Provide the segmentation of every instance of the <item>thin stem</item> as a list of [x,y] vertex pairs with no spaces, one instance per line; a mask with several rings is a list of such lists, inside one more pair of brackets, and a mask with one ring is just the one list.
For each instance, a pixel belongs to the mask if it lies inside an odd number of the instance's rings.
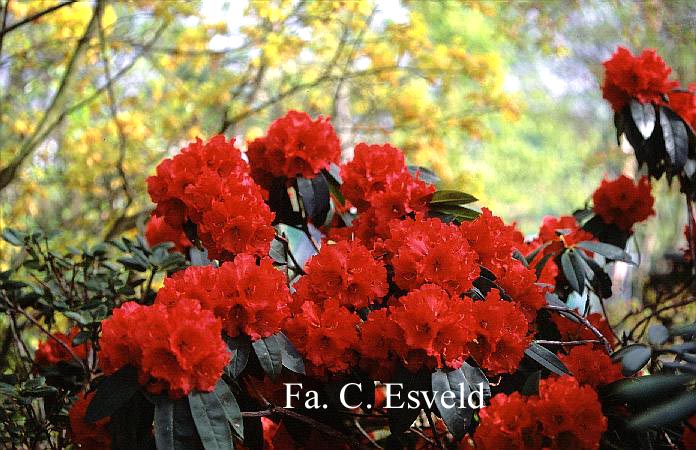
[[600,344],[603,342],[599,340],[579,340],[565,341],[543,340],[534,340],[533,342],[537,344],[550,345],[557,345],[576,346],[588,344],[594,344],[598,343]]
[[35,21],[43,16],[55,11],[63,7],[68,6],[76,2],[76,0],[70,0],[63,3],[60,3],[50,7],[45,10],[38,12],[19,21],[3,29],[0,33],[0,38],[4,37],[4,35],[28,23]]
[[612,354],[613,350],[611,345],[604,335],[593,325],[584,317],[576,312],[575,310],[565,307],[553,305],[547,305],[542,308],[544,309],[561,312],[572,315],[578,320],[596,336],[601,342],[604,346],[608,354]]
[[433,438],[437,445],[440,449],[444,450],[444,447],[441,441],[434,422],[431,412],[426,412],[426,415],[428,422],[433,434]]

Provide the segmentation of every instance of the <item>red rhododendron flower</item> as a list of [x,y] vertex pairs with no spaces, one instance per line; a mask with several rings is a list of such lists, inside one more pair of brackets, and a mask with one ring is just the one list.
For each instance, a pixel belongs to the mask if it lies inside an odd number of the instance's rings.
[[371,145],[360,143],[355,146],[353,159],[341,167],[341,177],[343,181],[341,188],[343,194],[359,211],[363,211],[369,207],[371,198],[374,193],[385,191],[389,182],[389,178],[407,171],[404,156],[400,150],[388,144],[382,145]]
[[685,424],[684,431],[682,437],[682,445],[685,450],[696,450],[696,414],[688,420],[686,426]]
[[109,416],[92,423],[87,423],[85,420],[87,409],[96,392],[91,393],[79,394],[77,399],[70,409],[69,414],[71,437],[74,443],[79,444],[80,448],[86,450],[101,450],[111,448],[111,436],[108,427],[110,420]]
[[386,380],[391,378],[398,355],[407,353],[408,350],[404,343],[403,330],[397,323],[392,320],[390,309],[385,308],[369,312],[367,319],[360,327],[360,341],[357,349],[360,356],[360,367],[377,380]]
[[473,302],[473,314],[478,325],[475,329],[476,337],[475,342],[469,345],[469,349],[476,360],[491,374],[512,373],[518,368],[519,363],[524,355],[524,350],[531,344],[532,337],[529,333],[529,324],[524,313],[518,305],[501,299],[498,291],[494,289],[489,292],[484,301]]
[[515,391],[512,395],[498,394],[491,401],[491,405],[480,411],[481,423],[477,429],[474,438],[477,449],[489,450],[498,449],[520,449],[529,450],[542,448],[563,450],[574,449],[581,450],[598,448],[602,433],[607,429],[607,420],[603,415],[596,392],[590,386],[580,386],[575,378],[567,376],[542,380],[539,387],[539,395],[524,397]]
[[[45,341],[40,342],[34,356],[35,363],[39,366],[45,366],[54,365],[62,361],[67,362],[75,362],[73,357],[64,346],[60,345],[55,339],[50,338]],[[90,346],[86,343],[74,346],[72,344],[73,340],[80,331],[78,327],[73,327],[68,335],[61,333],[56,333],[52,336],[59,340],[71,349],[80,360],[84,360],[89,352]]]
[[689,83],[687,91],[689,92],[672,92],[668,95],[669,101],[668,106],[680,116],[686,123],[690,125],[693,130],[696,130],[696,83]]
[[247,174],[248,168],[233,140],[226,142],[224,136],[219,135],[204,144],[200,139],[191,144],[171,159],[164,160],[157,168],[157,174],[148,178],[148,190],[152,199],[157,205],[155,214],[162,217],[168,225],[177,229],[190,220],[197,228],[198,236],[206,247],[212,259],[226,258],[230,259],[236,254],[245,252],[261,255],[267,254],[274,232],[271,224],[275,216],[264,202],[261,189]]
[[392,320],[400,327],[403,333],[405,349],[410,350],[422,350],[426,355],[438,358],[437,362],[440,367],[442,361],[449,362],[466,357],[468,353],[468,345],[474,338],[472,327],[473,322],[472,311],[472,301],[468,298],[461,299],[450,295],[442,287],[430,284],[414,290],[398,300],[391,313]]
[[605,72],[605,79],[602,88],[604,98],[609,101],[615,111],[621,111],[633,97],[642,103],[661,103],[664,95],[680,85],[677,81],[670,81],[669,76],[672,70],[654,50],[645,50],[637,57],[624,47],[619,47],[609,60],[604,62]]
[[516,240],[516,231],[514,226],[507,226],[500,217],[494,216],[488,208],[482,208],[482,214],[475,220],[468,222],[463,222],[460,227],[461,231],[467,239],[471,247],[475,250],[479,257],[479,263],[490,270],[494,270],[500,266],[506,264],[512,254],[514,249],[518,247]]
[[222,321],[223,328],[228,336],[235,337],[243,332],[255,340],[269,336],[279,331],[283,323],[289,315],[288,307],[290,296],[284,274],[275,268],[269,258],[262,258],[257,265],[256,257],[240,253],[233,261],[223,263],[218,269],[211,266],[193,266],[178,272],[164,280],[164,286],[158,291],[155,302],[172,307],[183,299],[195,299],[200,303],[203,309],[211,311]]
[[171,242],[176,245],[170,251],[184,252],[193,245],[192,244],[181,227],[173,227],[166,222],[162,217],[153,214],[147,224],[145,231],[145,237],[149,245],[152,247],[164,242]]
[[530,322],[534,320],[537,311],[546,304],[543,293],[543,289],[537,285],[536,276],[535,272],[532,267],[528,268],[523,265],[520,261],[510,256],[505,264],[502,263],[493,271],[497,278],[495,281],[514,302],[520,305],[522,311]]
[[647,177],[642,177],[637,185],[628,177],[623,175],[612,181],[603,180],[600,186],[593,194],[594,212],[601,217],[605,223],[614,224],[623,231],[632,232],[632,228],[635,223],[642,222],[650,216],[655,214],[653,207],[654,199],[651,193],[651,188]]
[[329,118],[321,116],[314,120],[305,112],[289,111],[285,116],[274,121],[269,128],[266,135],[249,143],[247,153],[253,178],[260,184],[267,188],[272,177],[291,177],[301,176],[305,178],[312,178],[323,169],[328,169],[331,163],[339,163],[341,150],[339,140],[330,122]]
[[426,283],[437,284],[453,295],[458,295],[472,289],[472,282],[479,276],[478,256],[470,247],[467,240],[456,225],[444,223],[437,219],[417,218],[391,222],[389,226],[390,236],[384,245],[394,269],[394,283],[403,290],[415,289]]
[[371,252],[363,245],[356,241],[347,241],[343,240],[333,244],[326,244],[322,246],[319,252],[310,259],[305,268],[306,275],[300,278],[295,287],[297,291],[296,299],[300,302],[307,300],[321,303],[327,299],[334,298],[338,300],[341,305],[354,308],[367,307],[373,301],[385,296],[388,290],[386,270],[382,261],[375,260]]
[[202,310],[198,301],[188,298],[182,298],[168,308],[162,304],[144,306],[129,302],[114,310],[113,316],[102,323],[102,335],[101,342],[103,371],[109,375],[128,363],[138,369],[140,382],[147,385],[148,390],[155,393],[167,388],[172,398],[183,396],[195,389],[201,391],[212,391],[230,357],[227,347],[221,337],[221,323],[210,311]]
[[559,358],[563,362],[580,384],[586,384],[595,388],[612,382],[622,378],[621,365],[612,361],[605,351],[584,345],[573,347],[567,355],[560,355]]
[[290,339],[296,347],[306,358],[311,365],[306,369],[315,375],[322,376],[328,372],[335,373],[345,372],[357,362],[357,356],[353,349],[358,345],[358,335],[357,326],[360,322],[359,317],[340,305],[337,299],[328,299],[322,305],[308,301],[301,306],[301,312],[287,322],[286,328]]
[[538,235],[538,238],[541,243],[553,242],[550,246],[545,249],[545,253],[552,251],[557,251],[561,248],[554,247],[553,243],[561,242],[561,244],[565,243],[565,247],[569,247],[579,242],[593,240],[594,236],[590,233],[580,228],[574,216],[561,216],[557,218],[552,216],[544,216]]

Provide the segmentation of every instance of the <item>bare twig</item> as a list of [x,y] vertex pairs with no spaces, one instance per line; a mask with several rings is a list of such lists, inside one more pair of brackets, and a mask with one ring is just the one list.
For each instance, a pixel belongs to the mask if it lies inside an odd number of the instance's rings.
[[588,344],[603,343],[599,340],[579,340],[565,341],[543,340],[534,340],[533,342],[538,344],[549,345],[556,345],[575,346]]
[[[36,13],[6,27],[1,30],[0,35],[0,40],[6,34],[26,24],[34,21],[63,7],[68,6],[76,2],[76,0],[70,0],[65,2],[54,5],[42,11]],[[9,0],[7,3],[9,4]]]
[[584,317],[571,308],[561,306],[551,305],[547,305],[542,308],[549,310],[561,312],[572,315],[574,317],[578,320],[596,336],[604,346],[608,354],[612,354],[613,350],[611,345],[604,335],[593,325]]

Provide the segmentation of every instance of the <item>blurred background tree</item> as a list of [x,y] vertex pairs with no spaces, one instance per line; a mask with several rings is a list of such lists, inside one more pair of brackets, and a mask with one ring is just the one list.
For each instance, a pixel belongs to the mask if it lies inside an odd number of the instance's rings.
[[[2,0],[0,65],[0,227],[61,229],[66,242],[103,238],[130,231],[148,217],[150,208],[144,181],[160,160],[197,136],[205,138],[220,132],[246,140],[260,135],[274,118],[293,108],[330,116],[342,139],[347,159],[355,142],[392,142],[405,150],[411,163],[432,167],[443,176],[443,186],[470,191],[499,214],[532,234],[544,214],[566,214],[581,206],[605,173],[636,172],[616,145],[610,111],[600,97],[601,64],[620,43],[637,50],[653,46],[674,67],[680,80],[695,80],[696,9],[693,0],[611,1],[456,2],[384,1],[201,1],[72,2]],[[683,212],[678,196],[661,184],[658,189],[659,214],[644,231],[649,249],[657,253],[677,245]]]

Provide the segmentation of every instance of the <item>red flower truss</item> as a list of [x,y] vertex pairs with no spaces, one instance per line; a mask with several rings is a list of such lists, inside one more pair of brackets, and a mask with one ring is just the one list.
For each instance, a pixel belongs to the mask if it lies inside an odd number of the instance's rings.
[[645,220],[656,213],[653,208],[654,199],[651,193],[651,188],[647,177],[642,177],[636,186],[631,178],[623,175],[612,181],[603,180],[600,186],[593,194],[594,212],[601,217],[605,223],[614,224],[620,229],[627,232],[632,232],[633,225]]
[[642,103],[663,103],[663,97],[680,84],[676,81],[668,80],[672,70],[654,50],[645,49],[639,56],[635,56],[627,49],[619,46],[611,58],[603,63],[605,70],[605,77],[602,89],[604,98],[609,101],[615,112],[621,111],[633,97]]
[[113,373],[128,363],[138,369],[140,384],[145,384],[150,392],[156,393],[167,390],[171,398],[184,396],[193,390],[211,391],[220,377],[223,369],[229,361],[230,355],[221,336],[221,323],[210,311],[202,310],[198,301],[188,298],[182,298],[169,308],[162,304],[144,306],[129,302],[114,310],[113,316],[102,323],[102,335],[101,339],[102,355],[101,365],[106,374]]
[[678,114],[686,123],[690,125],[693,130],[696,130],[696,83],[690,83],[686,92],[671,92],[668,96],[669,101],[668,106]]
[[164,242],[171,242],[176,245],[170,251],[184,252],[193,245],[185,234],[181,227],[173,227],[166,222],[164,218],[153,214],[147,224],[145,231],[145,237],[149,245],[152,247]]
[[108,427],[111,418],[103,418],[93,423],[89,423],[85,421],[85,417],[87,409],[96,392],[78,394],[78,398],[69,410],[69,416],[71,436],[72,441],[80,446],[79,449],[90,450],[101,450],[111,448],[111,436]]
[[601,349],[596,349],[590,346],[583,345],[573,347],[567,355],[560,355],[559,358],[564,363],[580,384],[588,385],[596,389],[601,386],[608,384],[622,378],[621,365],[612,361],[608,354]]
[[312,178],[323,169],[328,169],[331,163],[338,163],[340,159],[340,142],[328,118],[321,116],[314,120],[306,113],[297,111],[289,111],[285,116],[274,121],[269,128],[266,135],[249,143],[247,153],[253,178],[263,187],[268,188],[270,180],[274,177],[291,177],[301,176],[305,178]]
[[[58,343],[55,339],[50,338],[45,341],[40,341],[34,357],[35,363],[39,366],[48,366],[57,364],[62,361],[65,362],[74,362],[74,358],[66,348]],[[52,336],[59,340],[72,350],[75,355],[82,360],[86,358],[90,350],[90,346],[86,343],[74,346],[72,342],[79,332],[79,328],[73,327],[68,335],[61,333],[56,333]]]

